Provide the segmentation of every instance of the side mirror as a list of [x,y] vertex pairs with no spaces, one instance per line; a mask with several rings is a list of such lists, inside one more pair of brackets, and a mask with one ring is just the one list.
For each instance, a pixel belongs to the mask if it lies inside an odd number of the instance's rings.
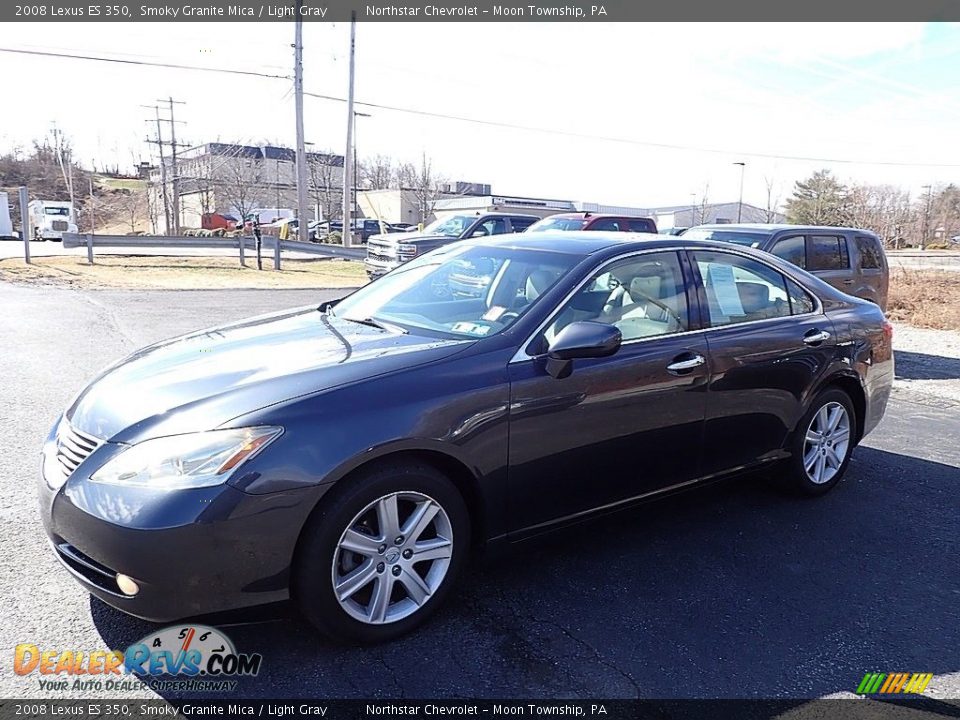
[[598,358],[611,356],[619,350],[622,342],[622,336],[619,329],[609,324],[591,321],[572,322],[560,332],[548,349],[546,369],[551,376],[560,379],[568,377],[572,371],[572,360],[580,358]]

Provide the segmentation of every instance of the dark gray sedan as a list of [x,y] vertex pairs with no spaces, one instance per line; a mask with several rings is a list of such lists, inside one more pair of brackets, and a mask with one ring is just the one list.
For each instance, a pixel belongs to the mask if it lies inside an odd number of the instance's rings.
[[438,608],[476,544],[507,546],[534,534],[750,469],[767,468],[772,479],[806,496],[823,494],[840,482],[856,446],[884,415],[893,376],[891,328],[877,305],[849,296],[775,256],[728,244],[620,233],[517,234],[455,243],[416,259],[339,301],[265,316],[157,343],[112,365],[80,392],[54,425],[44,445],[40,498],[42,519],[56,556],[85,589],[123,611],[161,622],[292,599],[319,629],[336,638],[370,642],[388,640],[414,628]]

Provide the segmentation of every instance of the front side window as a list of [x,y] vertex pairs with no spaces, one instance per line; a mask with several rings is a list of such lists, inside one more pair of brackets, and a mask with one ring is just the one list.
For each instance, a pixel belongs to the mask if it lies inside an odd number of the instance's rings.
[[511,224],[512,232],[516,233],[526,231],[535,221],[529,218],[511,218]]
[[837,236],[815,235],[810,237],[808,251],[808,271],[840,270],[849,268],[849,258],[846,238]]
[[545,337],[548,345],[564,327],[573,322],[589,320],[611,324],[619,328],[625,341],[683,331],[688,328],[687,302],[680,263],[676,252],[664,252],[638,255],[606,266],[589,280],[566,304],[546,328]]
[[880,269],[882,266],[880,256],[880,250],[877,243],[873,238],[862,236],[856,236],[856,243],[860,257],[861,269]]
[[655,233],[657,232],[655,224],[651,221],[645,218],[641,218],[637,219],[631,219],[627,221],[631,232],[650,233]]
[[626,229],[622,224],[620,220],[613,218],[602,218],[591,224],[588,229],[592,231],[625,231]]
[[806,268],[806,260],[805,237],[801,235],[784,238],[776,242],[771,252],[776,256],[781,258],[801,268]]
[[329,314],[337,318],[370,324],[391,324],[407,331],[441,337],[480,338],[494,335],[506,329],[524,314],[576,264],[580,256],[551,252],[452,244],[406,264],[350,295],[335,306]]
[[477,225],[470,233],[470,237],[481,237],[502,234],[506,233],[506,219],[501,217],[496,218],[491,218]]
[[724,253],[694,251],[692,255],[699,269],[702,285],[705,291],[710,326],[715,327],[791,315],[791,307],[787,289],[786,279],[781,273],[753,259]]

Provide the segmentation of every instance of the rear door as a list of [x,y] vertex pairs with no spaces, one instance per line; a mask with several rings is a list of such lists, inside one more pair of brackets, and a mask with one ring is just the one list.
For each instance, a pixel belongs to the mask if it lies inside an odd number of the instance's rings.
[[733,251],[689,251],[696,280],[710,359],[710,377],[704,437],[703,469],[705,476],[721,473],[779,457],[786,438],[801,415],[809,392],[829,364],[836,350],[832,323],[823,315],[818,301],[803,288],[771,266]]
[[841,234],[820,233],[816,234],[810,233],[807,238],[806,270],[816,275],[829,284],[846,293],[855,294],[856,286],[856,272],[852,266],[848,241],[845,235]]

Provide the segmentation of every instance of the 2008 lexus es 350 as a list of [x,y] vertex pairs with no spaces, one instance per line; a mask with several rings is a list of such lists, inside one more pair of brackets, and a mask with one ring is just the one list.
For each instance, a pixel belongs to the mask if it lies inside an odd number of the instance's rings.
[[590,232],[507,236],[453,244],[417,259],[338,301],[268,315],[157,343],[108,367],[73,400],[44,443],[40,501],[43,520],[56,556],[87,590],[121,611],[163,622],[292,599],[308,619],[329,636],[349,641],[382,642],[416,627],[443,602],[473,545],[510,543],[547,529],[740,471],[767,466],[770,477],[805,495],[820,495],[838,484],[859,441],[878,424],[887,404],[893,375],[892,330],[877,306],[842,293],[774,256],[731,245],[658,236]]

